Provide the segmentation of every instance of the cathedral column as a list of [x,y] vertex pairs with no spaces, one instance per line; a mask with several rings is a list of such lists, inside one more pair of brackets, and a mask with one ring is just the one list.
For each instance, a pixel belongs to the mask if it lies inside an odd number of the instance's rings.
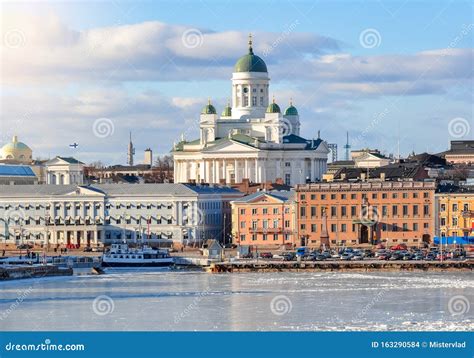
[[258,158],[255,158],[255,183],[259,183],[258,176]]
[[205,181],[206,183],[210,183],[210,161],[208,160],[206,160],[204,161],[205,165]]
[[238,161],[236,158],[234,161],[234,179],[235,183],[239,183],[240,182],[239,179],[239,174]]
[[204,179],[205,181],[205,167],[204,160],[202,160],[200,161],[199,172],[199,182],[203,181]]
[[248,161],[247,157],[244,161],[244,177],[248,179],[250,179],[249,176],[249,170]]
[[315,163],[313,158],[310,158],[310,164],[311,162],[310,171],[310,180],[311,182],[315,180],[316,175],[315,174]]
[[223,159],[222,164],[222,179],[224,179],[224,182],[227,183],[226,170],[226,163],[225,159]]

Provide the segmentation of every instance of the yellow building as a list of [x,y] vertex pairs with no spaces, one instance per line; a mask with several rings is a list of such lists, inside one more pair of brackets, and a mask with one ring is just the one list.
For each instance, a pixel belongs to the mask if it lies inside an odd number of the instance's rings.
[[449,238],[442,242],[444,243],[454,243],[455,240],[457,244],[465,243],[469,243],[468,237],[474,242],[474,191],[467,192],[443,193],[436,194],[437,207],[438,215],[437,214],[436,236]]
[[5,144],[0,150],[0,162],[3,162],[17,164],[30,164],[32,161],[32,151],[25,143],[19,142],[17,136],[15,135],[10,143]]

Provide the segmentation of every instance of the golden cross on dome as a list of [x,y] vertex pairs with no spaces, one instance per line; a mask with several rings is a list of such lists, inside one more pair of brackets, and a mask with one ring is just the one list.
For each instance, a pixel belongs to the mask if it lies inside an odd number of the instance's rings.
[[253,34],[249,33],[248,40],[249,49],[249,53],[253,53],[252,43],[253,45],[252,36],[252,35]]

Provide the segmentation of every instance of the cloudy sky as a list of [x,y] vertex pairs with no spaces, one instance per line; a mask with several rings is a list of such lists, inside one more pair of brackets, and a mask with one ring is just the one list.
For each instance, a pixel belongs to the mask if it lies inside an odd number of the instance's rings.
[[[374,147],[387,154],[397,152],[399,143],[402,156],[414,151],[441,152],[453,139],[474,139],[473,100],[473,4],[468,1],[275,1],[120,1],[47,2],[5,2],[1,4],[1,78],[0,145],[6,143],[14,133],[34,150],[34,157],[73,156],[87,163],[98,160],[108,164],[125,163],[128,136],[131,129],[137,152],[136,161],[141,162],[144,148],[151,147],[155,154],[166,154],[183,133],[188,140],[196,137],[200,109],[210,97],[220,112],[231,94],[230,80],[234,62],[247,51],[247,35],[253,33],[255,52],[266,61],[271,79],[271,92],[283,109],[291,97],[299,110],[303,137],[316,137],[319,129],[324,140],[339,145],[339,158],[343,157],[343,147],[348,130],[353,148]],[[79,143],[78,149],[69,148],[70,143]]]

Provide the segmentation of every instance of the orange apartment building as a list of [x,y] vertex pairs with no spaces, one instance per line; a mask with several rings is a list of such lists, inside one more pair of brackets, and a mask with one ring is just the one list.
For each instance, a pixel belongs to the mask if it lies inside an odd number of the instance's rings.
[[232,210],[232,231],[233,243],[237,245],[244,245],[274,248],[284,245],[294,247],[297,240],[296,212],[295,191],[260,191],[235,200],[231,202]]
[[334,246],[349,246],[377,244],[394,245],[403,243],[409,246],[418,246],[424,243],[431,243],[433,239],[435,226],[434,218],[435,208],[435,182],[398,181],[398,182],[382,181],[352,183],[348,182],[334,183],[319,183],[298,185],[296,189],[298,233],[298,239],[297,246],[321,247],[321,235],[325,225],[329,239],[329,245]]

